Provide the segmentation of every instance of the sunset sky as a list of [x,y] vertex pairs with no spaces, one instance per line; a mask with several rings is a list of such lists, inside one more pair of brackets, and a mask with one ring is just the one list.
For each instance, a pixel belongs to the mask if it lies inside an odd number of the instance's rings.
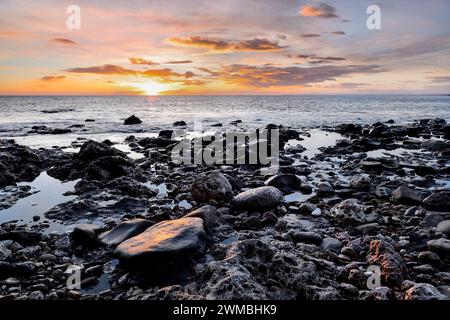
[[[41,1],[0,0],[0,94],[280,94],[333,94],[450,93],[450,0],[413,1],[401,0],[372,1],[326,0],[322,1],[266,0],[181,0],[113,1],[99,0]],[[381,7],[381,30],[370,30],[366,27],[367,7],[375,3]],[[66,10],[69,5],[78,5],[81,9],[81,29],[69,30],[66,26],[67,15]]]

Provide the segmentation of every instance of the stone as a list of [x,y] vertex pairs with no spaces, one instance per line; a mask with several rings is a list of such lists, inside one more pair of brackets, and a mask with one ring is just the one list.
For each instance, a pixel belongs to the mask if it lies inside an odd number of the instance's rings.
[[306,243],[311,244],[320,245],[322,242],[322,237],[318,234],[314,232],[307,232],[309,231],[304,232],[298,231],[294,231],[291,235],[293,241],[296,242]]
[[316,191],[317,195],[321,197],[326,197],[331,196],[335,194],[335,190],[333,188],[329,183],[325,182],[318,184],[318,188]]
[[353,224],[364,223],[365,219],[364,206],[360,204],[357,200],[353,199],[347,199],[332,207],[330,211],[331,216],[336,219],[339,223],[344,224],[350,223]]
[[446,253],[446,254],[450,253],[450,241],[449,239],[441,238],[440,239],[430,240],[427,243],[428,249],[434,252],[442,253]]
[[184,121],[177,121],[173,123],[173,126],[185,126],[188,124]]
[[437,263],[441,260],[440,259],[439,255],[431,251],[423,251],[419,253],[418,258],[421,262],[428,263]]
[[218,216],[217,218],[217,214],[216,207],[209,205],[205,205],[203,206],[190,212],[183,217],[184,218],[197,217],[202,219],[207,230],[211,230],[217,222]]
[[426,208],[430,210],[442,211],[446,212],[450,212],[450,191],[438,191],[425,198],[423,202]]
[[97,225],[91,224],[78,224],[80,225],[76,225],[71,235],[71,240],[73,244],[78,245],[88,246],[92,246],[96,244],[98,240],[97,235],[101,228]]
[[442,294],[437,288],[430,284],[426,283],[418,283],[409,288],[405,293],[405,295],[404,299],[407,300],[448,300],[448,297]]
[[438,223],[436,230],[444,234],[448,237],[450,237],[450,220],[445,220]]
[[340,251],[343,245],[341,241],[339,239],[330,237],[327,237],[323,239],[321,245],[319,246],[325,250],[327,250],[332,251],[337,253],[338,252]]
[[399,287],[402,284],[406,270],[406,267],[402,258],[398,252],[393,248],[393,246],[386,241],[382,240],[371,240],[370,246],[367,258],[369,264],[374,264],[380,266],[382,279],[386,282],[386,284]]
[[299,213],[301,214],[308,215],[315,211],[317,208],[318,210],[317,206],[308,202],[304,202],[306,203],[302,203],[299,208]]
[[44,300],[45,297],[43,293],[42,292],[37,290],[38,291],[35,291],[31,292],[28,296],[28,300]]
[[375,190],[375,192],[376,196],[382,199],[388,199],[390,198],[392,194],[392,190],[386,187],[380,187]]
[[203,202],[208,202],[209,200],[226,201],[230,199],[233,195],[233,191],[232,186],[225,176],[221,173],[212,173],[207,175],[202,176],[195,180],[191,188],[191,192],[193,197],[196,201]]
[[371,184],[371,180],[368,176],[364,175],[359,175],[361,176],[354,176],[351,180],[350,182],[350,186],[354,189],[360,191],[366,191],[370,190]]
[[263,211],[271,209],[277,206],[281,202],[283,195],[281,191],[274,187],[270,186],[265,186],[248,190],[238,194],[239,195],[234,196],[231,203],[234,208],[238,210],[245,210],[254,211],[261,210]]
[[145,267],[146,264],[154,264],[160,261],[165,262],[200,253],[205,249],[205,244],[206,236],[204,230],[203,220],[199,218],[193,217],[191,218],[185,218],[174,220],[163,221],[152,226],[142,233],[123,242],[116,248],[115,253],[120,260],[128,265],[132,265],[135,267]]
[[0,261],[3,261],[10,258],[12,256],[12,252],[2,243],[0,243]]
[[413,190],[409,188],[402,186],[400,186],[392,192],[392,197],[399,203],[409,205],[421,204],[422,200],[417,193]]
[[124,125],[130,125],[141,124],[142,122],[139,118],[134,115],[133,115],[128,118],[124,120]]
[[100,234],[99,239],[102,244],[109,246],[116,246],[124,241],[141,233],[153,225],[153,222],[143,219],[132,219],[134,220],[125,221],[120,223],[115,227],[111,230]]
[[296,190],[300,190],[301,188],[302,182],[300,178],[296,175],[294,174],[280,174],[273,176],[268,179],[265,181],[265,185],[272,186],[277,188],[283,192],[286,193]]
[[314,216],[320,216],[321,214],[322,213],[320,208],[317,208],[311,212],[311,215]]

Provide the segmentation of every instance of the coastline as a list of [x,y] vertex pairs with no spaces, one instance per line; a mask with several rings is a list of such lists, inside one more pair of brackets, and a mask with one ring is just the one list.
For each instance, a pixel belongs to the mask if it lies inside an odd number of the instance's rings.
[[[0,296],[5,299],[342,299],[384,300],[425,298],[448,299],[449,279],[449,208],[450,186],[449,157],[450,153],[449,126],[442,118],[397,125],[391,121],[366,125],[351,124],[309,129],[294,129],[276,126],[283,134],[285,144],[281,151],[279,171],[275,178],[261,175],[259,166],[203,165],[173,166],[168,153],[175,143],[165,134],[135,134],[122,140],[97,142],[74,138],[70,152],[61,147],[30,149],[5,140],[1,141],[2,179],[3,189],[0,216],[8,210],[10,216],[27,207],[30,214],[21,217],[25,220],[11,223],[0,219],[1,275]],[[116,247],[156,226],[170,244],[158,247],[164,254],[145,252],[137,256],[124,247],[119,251]],[[367,287],[369,265],[381,265],[381,286],[373,291]],[[75,268],[81,272],[81,290],[69,290],[66,285],[67,278]],[[150,232],[146,241],[154,241]],[[41,203],[54,198],[54,203]]]

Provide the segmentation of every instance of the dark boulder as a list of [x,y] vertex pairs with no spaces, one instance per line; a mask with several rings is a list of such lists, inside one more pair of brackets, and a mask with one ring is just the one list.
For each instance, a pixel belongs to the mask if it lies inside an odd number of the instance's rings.
[[124,125],[130,125],[141,124],[142,122],[139,118],[133,115],[128,118],[124,120]]

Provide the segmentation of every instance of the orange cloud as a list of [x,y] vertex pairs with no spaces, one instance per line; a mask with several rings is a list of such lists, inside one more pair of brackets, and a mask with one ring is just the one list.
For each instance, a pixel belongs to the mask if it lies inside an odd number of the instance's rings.
[[55,38],[51,40],[52,42],[61,44],[66,45],[76,45],[78,44],[74,41],[66,38]]
[[170,61],[164,62],[167,64],[186,64],[194,62],[190,60],[181,60],[179,61]]
[[331,18],[335,18],[340,17],[335,13],[337,12],[336,8],[333,7],[325,3],[320,2],[319,5],[315,6],[311,5],[306,5],[301,8],[300,12],[299,12],[301,16],[312,17]]
[[276,42],[272,42],[266,39],[258,39],[256,38],[251,40],[237,41],[232,41],[213,39],[204,38],[197,36],[193,36],[186,38],[172,37],[167,40],[174,45],[205,48],[212,51],[277,51],[287,47],[285,46],[281,46]]
[[312,33],[305,33],[307,34],[302,34],[302,37],[307,38],[320,37],[320,34]]
[[129,58],[130,63],[136,65],[157,65],[158,63],[145,59],[141,58],[135,58],[131,57],[133,58]]
[[75,73],[100,74],[113,75],[136,75],[139,73],[138,72],[134,70],[128,69],[115,65],[105,64],[106,65],[81,68],[70,68],[65,70],[65,71]]
[[39,78],[44,81],[56,81],[61,80],[67,78],[64,76],[46,76]]

